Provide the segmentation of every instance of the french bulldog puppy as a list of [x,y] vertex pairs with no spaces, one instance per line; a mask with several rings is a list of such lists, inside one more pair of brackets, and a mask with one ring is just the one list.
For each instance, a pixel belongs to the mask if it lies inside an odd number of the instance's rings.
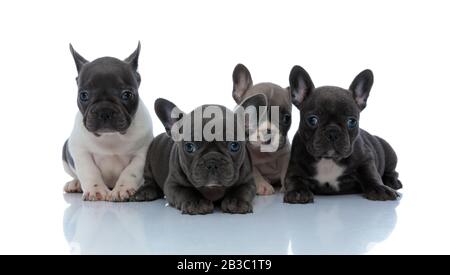
[[[258,94],[264,95],[267,102],[264,106],[254,106],[258,108],[262,107],[266,108],[266,112],[265,121],[259,124],[258,131],[249,134],[255,136],[247,144],[253,164],[253,170],[258,195],[272,195],[275,191],[273,185],[280,184],[284,187],[284,181],[289,161],[290,153],[290,144],[287,135],[291,125],[291,115],[292,107],[290,91],[275,84],[271,83],[261,83],[254,85],[249,71],[243,64],[237,64],[232,74],[233,82],[233,90],[232,95],[236,103],[240,104],[248,98]],[[277,114],[273,114],[272,110],[274,106],[278,107]],[[272,143],[272,147],[269,151],[262,148],[266,147]]]
[[65,143],[63,149],[63,163],[66,172],[74,178],[64,186],[64,192],[83,192],[83,200],[94,200],[127,201],[144,182],[143,177],[144,165],[149,144],[153,138],[151,118],[144,104],[140,99],[138,91],[141,79],[137,71],[140,48],[140,43],[136,50],[127,58],[123,61],[112,57],[103,57],[90,62],[77,53],[70,44],[70,49],[74,59],[78,73],[77,81],[78,89],[77,103],[79,110],[76,116],[74,127],[69,139]]
[[[205,214],[213,212],[215,203],[220,205],[223,212],[244,214],[252,212],[252,202],[255,196],[255,184],[252,172],[252,165],[246,148],[245,133],[242,134],[243,139],[239,139],[236,132],[242,125],[239,120],[237,114],[220,105],[204,105],[187,114],[183,113],[172,103],[164,99],[158,99],[155,103],[155,112],[163,124],[167,132],[159,135],[153,141],[150,146],[145,169],[145,185],[135,194],[135,201],[152,200],[165,196],[170,205],[175,207],[185,214]],[[212,125],[214,125],[215,139],[205,136]],[[230,128],[226,123],[235,121],[234,125]],[[258,96],[251,102],[261,100],[261,96]],[[182,133],[175,131],[176,127],[182,129]],[[212,109],[215,115],[210,116]],[[196,115],[200,114],[200,118]]]
[[373,82],[373,73],[369,70],[364,70],[354,79],[348,90],[337,87],[329,86],[316,88],[307,72],[301,66],[293,66],[289,78],[293,104],[300,110],[301,119],[299,128],[293,140],[291,156],[285,182],[287,187],[283,202],[290,203],[313,203],[313,194],[336,194],[363,193],[366,198],[372,200],[395,200],[400,195],[395,191],[403,187],[396,171],[397,157],[394,151],[386,141],[359,128],[360,113],[365,107]]

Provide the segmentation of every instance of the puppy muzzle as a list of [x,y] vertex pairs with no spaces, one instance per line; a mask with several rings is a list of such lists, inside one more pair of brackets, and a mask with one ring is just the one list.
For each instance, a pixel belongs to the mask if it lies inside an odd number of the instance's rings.
[[124,133],[128,128],[131,122],[131,120],[120,107],[116,106],[109,102],[102,102],[95,104],[91,105],[87,110],[85,114],[84,121],[85,126],[89,131],[97,134],[111,132],[117,132]]
[[209,188],[214,187],[222,186],[227,187],[232,185],[235,173],[233,162],[230,158],[218,152],[209,152],[196,161],[193,165],[193,170],[192,177],[197,187]]

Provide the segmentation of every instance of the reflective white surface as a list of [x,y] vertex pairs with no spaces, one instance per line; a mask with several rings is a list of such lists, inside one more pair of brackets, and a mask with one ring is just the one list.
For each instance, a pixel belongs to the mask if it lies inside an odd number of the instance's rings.
[[82,202],[79,195],[67,194],[65,198],[68,204],[64,214],[64,234],[71,252],[85,254],[98,253],[193,254],[303,254],[367,253],[376,244],[389,238],[396,225],[398,202],[371,202],[358,196],[316,197],[316,203],[307,205],[290,205],[282,203],[282,195],[256,198],[254,214],[242,215],[233,215],[221,213],[218,209],[214,214],[199,216],[182,215],[175,209],[167,205],[165,200],[142,203],[106,203]]

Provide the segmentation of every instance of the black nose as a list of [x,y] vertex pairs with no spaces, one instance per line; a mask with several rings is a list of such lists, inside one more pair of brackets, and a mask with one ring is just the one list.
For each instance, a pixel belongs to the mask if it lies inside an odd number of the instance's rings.
[[338,131],[336,130],[329,130],[327,133],[327,137],[329,141],[334,142],[338,139]]
[[216,171],[218,168],[218,163],[215,161],[209,161],[206,163],[206,167],[208,171]]

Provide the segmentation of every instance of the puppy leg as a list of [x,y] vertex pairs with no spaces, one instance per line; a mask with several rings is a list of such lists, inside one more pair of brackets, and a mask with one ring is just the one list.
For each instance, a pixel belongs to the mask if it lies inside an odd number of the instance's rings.
[[402,188],[402,184],[398,178],[398,173],[396,172],[397,158],[395,151],[393,149],[384,139],[377,137],[381,144],[384,150],[385,160],[385,170],[383,175],[382,176],[382,180],[385,185],[397,190]]
[[241,214],[252,213],[253,209],[252,202],[255,196],[255,185],[251,183],[242,184],[231,188],[227,193],[221,204],[221,208],[223,212],[235,214]]
[[73,170],[66,161],[63,160],[63,163],[64,169],[66,172],[67,173],[74,178],[74,179],[66,183],[64,187],[64,192],[69,193],[82,193],[81,185],[74,171]]
[[135,195],[130,198],[130,201],[152,201],[164,197],[163,191],[161,189],[154,180],[150,165],[147,162],[147,164],[144,171],[144,185],[140,187],[138,191],[135,194]]
[[87,152],[81,152],[73,155],[76,169],[77,176],[79,180],[81,187],[83,191],[83,200],[95,201],[98,200],[105,200],[110,191],[103,181],[102,176],[100,171],[94,162],[92,156]]
[[145,159],[146,154],[145,150],[141,150],[132,160],[128,166],[123,170],[112,191],[107,199],[110,201],[120,202],[121,201],[128,201],[144,183],[143,175],[144,171]]
[[64,188],[64,192],[69,193],[82,193],[81,185],[78,179],[73,179],[65,184]]
[[314,203],[314,196],[312,192],[309,188],[310,183],[309,180],[295,175],[289,175],[289,170],[285,180],[285,187],[286,189],[284,197],[284,202],[294,204],[301,203],[299,204]]
[[280,191],[283,192],[285,192],[286,188],[285,187],[285,180],[289,163],[290,154],[288,153],[282,156],[281,156],[279,160],[281,168],[280,171],[280,177],[281,187]]
[[398,178],[398,174],[395,170],[393,171],[385,171],[385,172],[382,177],[382,180],[385,185],[390,187],[394,189],[394,190],[398,190],[402,188],[403,187],[401,182]]
[[165,184],[165,192],[168,203],[180,210],[181,210],[182,214],[187,214],[191,215],[204,214],[212,213],[214,209],[214,203],[206,199],[194,188],[180,185],[169,177]]
[[376,168],[375,161],[370,161],[361,167],[357,170],[359,181],[365,197],[370,200],[384,201],[389,200],[396,200],[399,195],[395,190],[388,186],[384,185],[381,177]]
[[260,172],[257,167],[253,167],[253,172],[255,180],[256,186],[256,193],[259,195],[271,195],[275,193],[275,191],[272,185],[264,178]]
[[[297,203],[303,204],[310,203],[314,202],[314,196],[312,192],[309,187],[312,183],[311,184],[310,180],[301,175],[307,175],[306,171],[304,171],[303,167],[295,158],[291,158],[289,163],[284,182],[286,191],[285,190],[284,201],[286,203],[298,204]],[[294,150],[292,153],[293,154],[297,153]]]

